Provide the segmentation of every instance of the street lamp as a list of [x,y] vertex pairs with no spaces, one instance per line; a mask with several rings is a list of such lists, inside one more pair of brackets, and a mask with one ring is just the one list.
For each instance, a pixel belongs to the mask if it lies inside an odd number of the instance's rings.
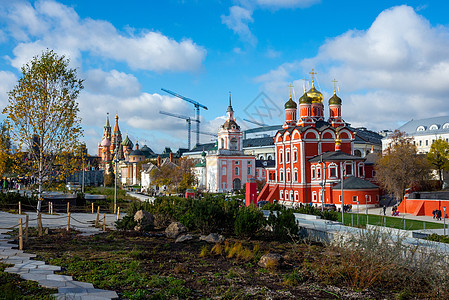
[[444,215],[443,218],[444,226],[443,224],[444,230],[444,234],[446,237],[446,206],[443,206],[443,211]]
[[344,218],[344,202],[343,193],[343,189],[344,173],[343,164],[341,161],[340,165],[340,169],[341,177],[340,175],[341,185],[341,205],[342,217],[342,221],[343,225],[345,225]]
[[82,175],[82,194],[84,194],[85,182],[85,171],[84,160],[84,156],[83,154],[82,161],[82,166],[83,170]]
[[357,226],[359,226],[359,201],[357,196]]
[[114,214],[116,213],[116,209],[117,195],[117,162],[118,164],[117,152],[116,152],[114,160],[115,164],[115,168],[114,181],[115,188],[114,189]]
[[367,205],[368,201],[368,195],[365,195],[365,199],[366,213],[366,218],[367,222],[366,220],[366,224],[367,226],[369,222],[368,215],[368,203]]

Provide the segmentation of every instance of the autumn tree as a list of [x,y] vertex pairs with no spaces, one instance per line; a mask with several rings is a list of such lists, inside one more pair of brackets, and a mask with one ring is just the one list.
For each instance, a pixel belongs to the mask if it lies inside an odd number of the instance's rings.
[[179,159],[177,164],[169,162],[164,163],[160,166],[152,171],[150,175],[152,182],[157,185],[165,186],[171,190],[185,191],[188,188],[192,188],[196,183],[196,178],[193,172],[194,161],[191,158],[183,157]]
[[384,190],[394,195],[397,199],[402,200],[404,196],[406,188],[417,182],[422,182],[429,179],[430,167],[425,156],[417,154],[416,148],[412,142],[412,138],[408,137],[405,133],[396,130],[392,136],[392,141],[381,157],[377,162],[375,166],[376,174],[376,180]]
[[7,118],[12,140],[16,143],[20,151],[28,151],[33,172],[37,180],[39,188],[38,192],[39,200],[37,208],[40,212],[44,182],[54,178],[55,172],[55,162],[64,164],[68,163],[62,156],[75,152],[75,148],[79,146],[78,140],[83,135],[80,123],[78,104],[76,100],[83,87],[83,80],[77,78],[77,70],[69,68],[69,60],[63,56],[59,56],[52,50],[47,49],[40,56],[36,56],[21,68],[22,74],[17,84],[9,93],[9,102],[3,111]]
[[440,137],[440,138],[436,140],[432,143],[431,148],[428,154],[427,153],[427,158],[429,162],[438,172],[439,180],[441,184],[443,180],[442,171],[449,171],[449,143]]

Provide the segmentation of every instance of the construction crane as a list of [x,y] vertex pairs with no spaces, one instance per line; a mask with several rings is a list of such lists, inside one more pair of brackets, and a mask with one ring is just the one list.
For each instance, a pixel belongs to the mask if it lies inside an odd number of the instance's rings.
[[269,126],[269,125],[255,121],[246,119],[243,119],[244,121],[249,122],[255,124],[259,126]]
[[200,119],[200,108],[202,108],[206,110],[208,110],[209,109],[205,106],[196,101],[189,98],[183,96],[172,91],[162,88],[160,89],[174,96],[193,104],[196,110],[196,119],[195,121],[197,122],[196,127],[196,145],[200,144],[199,143]]
[[188,126],[188,148],[190,151],[191,139],[191,121],[199,123],[199,120],[193,119],[192,119],[189,117],[177,114],[167,112],[163,111],[161,111],[158,113],[181,119],[183,119],[187,122]]

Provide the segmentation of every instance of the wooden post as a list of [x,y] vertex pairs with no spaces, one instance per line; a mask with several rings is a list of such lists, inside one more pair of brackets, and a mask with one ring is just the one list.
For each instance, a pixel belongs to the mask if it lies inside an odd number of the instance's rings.
[[51,202],[48,202],[48,214],[52,215],[51,214]]
[[26,219],[25,232],[25,242],[29,241],[28,240],[28,233],[29,221],[29,217],[30,216],[26,215]]
[[19,208],[18,207],[19,213],[18,211],[19,215],[23,214],[20,212],[22,212],[21,207],[21,201],[18,202]]
[[99,227],[99,220],[100,206],[98,206],[97,209],[97,214],[96,218],[95,227]]
[[119,219],[120,207],[118,207],[117,210],[117,222]]
[[106,221],[105,212],[103,215],[103,231],[106,231]]
[[41,214],[39,211],[38,216],[38,236],[41,237],[42,235],[42,223]]
[[70,211],[70,202],[67,202],[67,213],[71,212]]
[[114,214],[115,214],[117,210],[117,206],[115,202],[114,204]]
[[70,227],[70,212],[68,212],[67,223],[67,229],[65,230],[69,231]]
[[51,215],[53,215],[53,202],[50,202],[51,206]]
[[19,250],[23,250],[23,233],[22,218],[19,218]]
[[94,214],[94,203],[91,203],[92,210],[91,208],[92,211],[92,214]]

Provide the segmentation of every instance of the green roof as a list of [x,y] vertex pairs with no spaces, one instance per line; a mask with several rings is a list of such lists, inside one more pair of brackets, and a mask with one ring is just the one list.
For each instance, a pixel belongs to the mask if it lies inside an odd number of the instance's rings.
[[[358,177],[351,176],[346,178],[343,182],[343,190],[348,190],[367,189],[376,189],[380,188],[376,185],[368,181]],[[339,183],[332,187],[333,190],[335,190],[341,189],[341,183]]]

